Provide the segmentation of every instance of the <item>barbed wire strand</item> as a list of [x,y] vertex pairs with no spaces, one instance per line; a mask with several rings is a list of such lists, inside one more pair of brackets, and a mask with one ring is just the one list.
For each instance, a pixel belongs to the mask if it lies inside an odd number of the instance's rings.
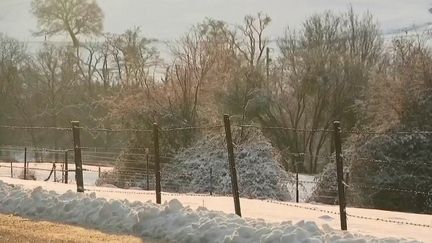
[[0,125],[0,128],[5,128],[17,130],[41,130],[45,129],[50,130],[57,130],[68,131],[72,131],[72,128],[58,127],[53,127],[35,126],[18,126],[4,125]]

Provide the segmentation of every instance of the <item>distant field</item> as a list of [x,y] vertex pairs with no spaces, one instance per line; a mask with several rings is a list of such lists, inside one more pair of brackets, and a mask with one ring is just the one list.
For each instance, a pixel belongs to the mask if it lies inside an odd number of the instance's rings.
[[100,232],[100,231],[86,229],[80,227],[42,221],[34,221],[15,216],[0,214],[0,243],[7,242],[7,243],[14,242],[30,242],[34,243],[57,242],[69,242],[73,243],[78,242],[133,242],[131,243],[147,242],[137,237],[125,235],[114,235]]
[[[46,179],[49,175],[52,168],[52,163],[29,163],[29,167],[31,171],[35,171],[35,175],[37,180],[41,181]],[[84,185],[95,185],[95,183],[98,178],[98,166],[84,165]],[[5,162],[0,160],[0,176],[10,177],[10,162]],[[13,177],[18,178],[22,172],[23,168],[23,163],[13,163]],[[56,172],[57,181],[61,181],[62,174],[61,171],[61,163],[57,163]],[[75,183],[75,172],[69,172],[69,183]],[[101,167],[101,172],[111,171],[113,167]],[[74,170],[75,166],[73,162],[69,164],[69,170]],[[50,179],[50,181],[53,181],[53,175]]]

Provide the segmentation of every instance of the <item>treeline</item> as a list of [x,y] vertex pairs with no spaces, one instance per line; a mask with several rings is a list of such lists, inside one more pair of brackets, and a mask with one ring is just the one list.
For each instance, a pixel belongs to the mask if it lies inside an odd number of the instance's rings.
[[[87,127],[150,129],[155,121],[163,127],[177,127],[219,124],[223,113],[231,114],[233,121],[239,124],[254,124],[266,127],[289,127],[301,130],[331,129],[332,120],[340,120],[344,129],[365,129],[371,131],[385,131],[405,124],[414,129],[430,128],[430,112],[424,113],[424,109],[430,110],[430,97],[432,62],[431,50],[420,37],[401,36],[385,42],[377,21],[369,14],[356,14],[351,8],[346,13],[327,12],[311,16],[297,29],[287,28],[284,34],[274,44],[266,32],[272,18],[262,13],[245,17],[243,22],[234,26],[222,21],[207,19],[193,26],[190,30],[168,46],[170,53],[170,60],[162,60],[154,41],[143,36],[139,29],[131,29],[122,34],[104,34],[95,42],[78,41],[80,32],[73,31],[69,33],[73,37],[70,45],[43,44],[35,53],[28,50],[25,44],[4,34],[0,34],[0,124],[34,126],[68,127],[71,120],[78,120]],[[294,169],[289,154],[305,153],[302,165],[297,169],[310,173],[319,172],[327,161],[318,159],[320,154],[332,154],[331,133],[315,132],[295,132],[288,130],[264,130],[263,132],[284,155],[286,170]],[[70,146],[70,136],[59,131],[41,132],[30,130],[23,131],[0,129],[0,144],[44,146],[58,148]],[[126,141],[132,146],[149,143],[145,138],[131,134],[127,138],[106,134],[98,136],[87,135],[87,146],[107,146]],[[169,140],[175,148],[186,146],[189,140]]]

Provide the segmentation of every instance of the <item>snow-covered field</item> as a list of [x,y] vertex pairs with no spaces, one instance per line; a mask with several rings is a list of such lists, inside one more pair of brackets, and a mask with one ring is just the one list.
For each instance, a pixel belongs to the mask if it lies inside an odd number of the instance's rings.
[[[51,171],[52,167],[52,163],[29,163],[30,171],[34,171],[36,180],[41,181],[47,179]],[[99,173],[98,174],[99,167],[95,166],[83,165],[83,173],[84,185],[95,185],[96,180],[98,179]],[[10,177],[10,163],[4,162],[0,162],[0,177]],[[23,163],[13,163],[13,177],[18,178],[23,170]],[[56,163],[56,175],[57,181],[62,181],[61,163]],[[75,183],[75,172],[69,172],[68,177],[68,183]],[[112,167],[100,167],[102,172],[109,171],[113,169]],[[73,163],[68,165],[68,170],[75,170],[75,166]],[[54,181],[54,175],[52,175],[49,181]]]
[[[243,219],[233,215],[233,200],[229,197],[213,197],[194,195],[162,194],[162,201],[169,202],[162,206],[154,205],[155,193],[138,190],[127,190],[112,188],[85,187],[89,192],[85,196],[66,191],[76,189],[75,184],[66,185],[57,183],[36,181],[26,181],[2,177],[0,180],[10,184],[23,185],[24,189],[13,187],[0,183],[0,212],[77,224],[116,232],[131,233],[163,239],[184,242],[337,242],[411,242],[415,241],[432,242],[432,216],[367,209],[347,208],[348,214],[404,222],[400,224],[349,217],[348,222],[349,234],[335,230],[339,228],[338,210],[338,206],[270,202],[258,200],[241,199]],[[405,224],[414,223],[431,226],[425,227]]]
[[[308,199],[313,191],[315,184],[313,181],[314,180],[314,176],[302,174],[299,174],[299,201],[304,202]],[[31,171],[34,171],[35,175],[37,181],[43,181],[48,178],[49,175],[52,168],[52,163],[29,163],[29,167]],[[99,167],[95,166],[84,165],[83,180],[84,178],[84,185],[89,186],[95,186],[95,182],[99,177],[99,172],[98,174]],[[4,162],[0,162],[0,177],[10,177],[10,163]],[[22,172],[23,163],[13,163],[13,177],[17,179]],[[295,183],[287,184],[289,192],[292,198],[291,201],[295,201],[296,190]],[[56,175],[57,181],[62,181],[61,164],[62,163],[58,163],[56,167]],[[69,172],[68,179],[68,183],[75,184],[75,172]],[[112,171],[113,167],[100,167],[102,172]],[[69,164],[69,170],[74,170],[76,166],[72,163],[73,164]],[[54,181],[54,175],[52,175],[49,181]]]

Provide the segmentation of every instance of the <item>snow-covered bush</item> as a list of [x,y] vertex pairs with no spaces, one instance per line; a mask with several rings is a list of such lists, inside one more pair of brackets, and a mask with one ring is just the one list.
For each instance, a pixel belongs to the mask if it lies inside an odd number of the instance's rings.
[[312,193],[311,197],[306,200],[308,202],[318,202],[328,204],[336,204],[338,199],[337,196],[337,184],[336,177],[337,179],[336,169],[336,165],[334,162],[326,165],[321,173],[316,177],[315,176],[316,185]]
[[384,209],[425,213],[432,213],[432,135],[412,134],[394,134],[378,136],[370,140],[358,149],[357,153],[361,159],[352,159],[352,178],[351,183],[359,201],[355,203],[362,206],[369,206]]
[[[231,181],[224,133],[218,133],[205,136],[190,147],[184,150],[177,155],[172,163],[166,165],[162,170],[162,186],[170,191],[204,193],[211,191],[217,194],[232,194]],[[235,148],[235,160],[240,194],[242,197],[259,198],[269,198],[283,200],[289,200],[290,196],[287,188],[287,184],[293,181],[288,174],[281,166],[279,162],[280,156],[261,132],[255,129],[245,129],[242,133],[239,128],[233,130],[234,141],[239,141]],[[210,169],[212,173],[210,176]]]
[[[222,130],[204,135],[189,147],[177,153],[169,163],[164,163],[161,169],[161,185],[163,191],[188,193],[203,193],[228,194],[232,193],[231,181],[224,132]],[[257,198],[269,198],[288,201],[290,197],[287,184],[294,181],[280,164],[280,155],[272,146],[270,142],[257,129],[246,129],[242,132],[238,129],[233,129],[233,139],[236,144],[235,151],[235,159],[240,195],[244,197]],[[102,173],[101,178],[97,180],[96,185],[111,184],[123,188],[137,187],[145,189],[147,183],[145,175],[142,171],[123,173],[123,168],[121,162],[113,171]],[[154,190],[154,174],[150,175],[150,188]]]
[[[346,188],[347,201],[353,206],[368,207],[392,210],[425,213],[432,213],[432,135],[426,134],[383,134],[368,139],[361,145],[357,147],[352,146],[349,150],[344,152],[344,171],[346,176],[345,181],[349,184]],[[333,198],[321,197],[329,191],[337,192],[336,175],[336,166],[334,162],[326,166],[318,179],[318,185],[309,201],[328,203],[337,202],[337,193],[333,193]]]

